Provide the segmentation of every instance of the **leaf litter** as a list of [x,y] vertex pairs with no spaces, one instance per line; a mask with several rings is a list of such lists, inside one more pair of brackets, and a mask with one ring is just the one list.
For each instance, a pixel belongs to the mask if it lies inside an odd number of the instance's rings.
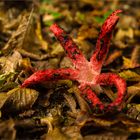
[[[73,2],[53,0],[22,1],[21,2],[17,1],[0,1],[0,45],[1,49],[0,54],[0,139],[39,139],[52,140],[57,138],[61,140],[73,139],[77,140],[82,139],[88,140],[93,139],[140,139],[140,54],[139,39],[140,35],[139,30],[140,26],[139,21],[139,1],[132,2],[119,0],[115,1],[109,1],[103,0],[99,1],[87,0],[71,1]],[[122,102],[122,110],[118,111],[114,109],[112,112],[100,112],[98,107],[93,107],[87,99],[81,95],[77,82],[66,79],[55,82],[48,81],[44,83],[40,83],[36,85],[32,85],[27,88],[20,88],[21,84],[32,74],[38,70],[45,70],[51,68],[55,69],[62,68],[73,68],[71,61],[66,57],[63,49],[55,39],[49,29],[50,24],[56,23],[62,27],[73,39],[78,45],[80,49],[87,59],[89,60],[95,50],[95,43],[98,37],[99,31],[102,24],[111,12],[117,9],[122,9],[123,13],[121,14],[119,23],[115,29],[111,41],[110,50],[102,68],[102,72],[112,72],[120,75],[120,77],[124,78],[127,84],[127,93]],[[116,99],[116,91],[115,87],[103,86],[97,86],[92,89],[102,101],[104,103],[108,104]]]

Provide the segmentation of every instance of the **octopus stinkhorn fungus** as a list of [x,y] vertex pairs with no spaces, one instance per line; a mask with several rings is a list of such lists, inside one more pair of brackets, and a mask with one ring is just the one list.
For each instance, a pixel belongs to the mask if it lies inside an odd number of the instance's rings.
[[[57,39],[61,44],[64,49],[66,54],[71,60],[74,66],[74,68],[68,68],[50,69],[39,71],[36,72],[24,81],[21,87],[26,87],[30,85],[35,84],[42,82],[49,81],[56,81],[62,79],[69,79],[75,81],[77,81],[79,84],[78,88],[80,89],[81,93],[85,95],[88,100],[90,101],[93,106],[98,106],[100,110],[104,110],[104,108],[108,108],[117,107],[122,103],[126,89],[126,83],[124,79],[113,73],[100,73],[103,64],[109,49],[109,45],[112,34],[112,32],[119,19],[120,18],[116,15],[122,11],[120,10],[116,10],[107,18],[101,28],[98,39],[97,38],[96,48],[92,56],[89,61],[87,60],[77,46],[73,41],[72,38],[67,35],[57,24],[53,24],[50,28],[50,29],[54,34]],[[92,90],[92,87],[99,85],[107,85],[111,86],[113,85],[116,87],[117,91],[117,96],[115,100],[111,103],[106,106],[103,103]]]

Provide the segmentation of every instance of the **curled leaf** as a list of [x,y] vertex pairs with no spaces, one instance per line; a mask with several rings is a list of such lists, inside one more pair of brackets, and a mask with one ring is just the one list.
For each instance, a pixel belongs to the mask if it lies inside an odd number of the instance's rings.
[[133,63],[132,63],[131,59],[124,57],[123,58],[123,67],[126,68],[133,68]]
[[31,108],[34,103],[35,102],[37,98],[39,93],[36,91],[32,89],[24,88],[16,88],[14,89],[9,91],[7,94],[9,96],[4,104],[3,108],[2,106],[2,111],[5,112],[17,112],[25,110]]
[[135,72],[134,72],[130,70],[126,70],[124,71],[123,71],[119,73],[120,77],[121,77],[129,81],[140,81],[140,75]]
[[15,52],[10,56],[6,57],[1,57],[0,60],[0,64],[2,68],[1,70],[3,74],[4,73],[5,75],[5,73],[14,72],[15,72],[15,71],[17,68],[19,64],[22,59],[22,58],[21,54],[17,51],[13,51]]
[[54,130],[49,133],[42,136],[42,139],[45,140],[56,140],[57,137],[57,140],[68,140],[68,137],[61,132],[60,128],[54,128]]
[[127,106],[127,110],[126,115],[130,118],[140,121],[140,104],[128,104]]
[[7,98],[8,97],[6,93],[0,93],[0,109],[2,107],[5,102]]
[[14,127],[14,123],[12,119],[4,121],[2,121],[0,123],[0,139],[3,140],[7,140],[5,139],[10,140],[15,140],[16,138],[16,131]]
[[6,74],[1,74],[0,77],[0,86],[1,86],[7,81],[9,80],[7,79],[13,78],[11,77],[15,74],[11,72],[10,72]]
[[122,51],[115,51],[111,54],[110,54],[108,58],[105,62],[104,66],[106,66],[110,64],[114,61],[119,57],[122,55]]
[[135,94],[140,95],[140,84],[138,85],[129,86],[127,89],[128,94]]

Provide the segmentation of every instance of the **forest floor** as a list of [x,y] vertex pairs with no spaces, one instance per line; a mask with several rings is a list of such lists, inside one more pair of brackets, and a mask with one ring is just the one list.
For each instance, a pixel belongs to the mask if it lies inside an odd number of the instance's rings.
[[[0,5],[0,139],[16,140],[25,139],[62,140],[115,140],[140,139],[140,11],[140,0],[59,0],[12,0],[1,0]],[[111,13],[120,8],[123,12],[118,15],[120,18],[113,32],[108,53],[102,68],[101,73],[107,73],[108,72],[115,73],[125,80],[127,85],[125,95],[121,104],[121,110],[114,109],[106,111],[94,107],[88,99],[82,95],[78,88],[77,82],[68,79],[55,81],[43,81],[37,84],[33,84],[25,88],[21,87],[22,83],[31,75],[38,70],[43,70],[65,68],[73,68],[71,61],[66,55],[65,51],[50,30],[50,26],[55,22],[73,39],[88,61],[95,50],[96,43],[101,27],[105,20]],[[117,98],[117,92],[115,87],[107,86],[98,86],[92,89],[97,95],[100,100],[105,104],[112,102]]]

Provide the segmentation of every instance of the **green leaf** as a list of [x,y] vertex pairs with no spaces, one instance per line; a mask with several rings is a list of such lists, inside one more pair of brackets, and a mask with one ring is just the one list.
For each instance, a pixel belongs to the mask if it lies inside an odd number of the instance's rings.
[[99,23],[101,24],[104,23],[104,22],[109,15],[114,11],[110,10],[106,12],[103,16],[104,17],[95,17],[95,20]]
[[53,0],[40,0],[40,2],[50,4],[52,4]]
[[46,13],[52,15],[54,19],[57,19],[61,17],[62,16],[59,12],[51,11],[53,10],[48,10],[44,8],[40,8],[40,13],[42,14]]
[[0,76],[0,86],[1,86],[7,81],[11,78],[14,77],[12,76],[16,74],[13,72],[8,72],[10,73],[2,74]]
[[53,23],[53,21],[49,20],[47,21],[46,21],[43,23],[47,26],[51,26]]

